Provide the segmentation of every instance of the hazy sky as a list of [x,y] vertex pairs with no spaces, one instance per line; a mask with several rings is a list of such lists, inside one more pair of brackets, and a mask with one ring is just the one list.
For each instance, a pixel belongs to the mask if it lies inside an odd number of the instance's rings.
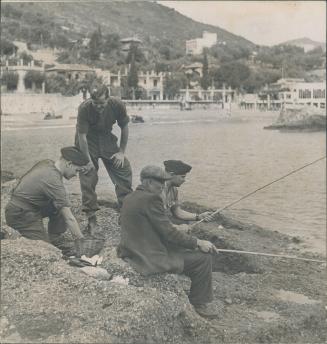
[[158,1],[158,3],[173,8],[177,11],[197,21],[217,26],[235,34],[240,35],[249,40],[257,44],[264,45],[271,45],[278,44],[291,39],[306,37],[322,42],[326,42],[326,1]]

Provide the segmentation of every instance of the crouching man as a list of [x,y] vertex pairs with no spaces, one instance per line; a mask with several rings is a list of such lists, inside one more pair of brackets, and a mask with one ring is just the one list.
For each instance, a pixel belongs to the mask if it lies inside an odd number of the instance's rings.
[[144,275],[159,273],[168,273],[185,274],[191,278],[191,287],[189,295],[190,302],[201,316],[211,318],[216,316],[216,312],[212,310],[210,303],[213,299],[212,284],[212,259],[210,253],[217,249],[211,242],[199,239],[175,228],[171,223],[165,211],[161,195],[166,180],[172,177],[161,168],[156,166],[145,166],[141,172],[141,185],[132,193],[125,198],[121,212],[121,241],[117,251],[119,257],[124,258],[140,273]]
[[[75,218],[71,211],[69,202],[63,182],[63,178],[70,179],[75,176],[89,162],[87,157],[79,150],[75,147],[66,147],[61,149],[61,156],[57,161],[47,160],[40,161],[34,166],[20,179],[18,184],[13,191],[5,210],[5,216],[7,224],[16,230],[23,236],[29,239],[36,240],[43,240],[51,243],[55,246],[62,250],[63,254],[68,256],[75,255],[76,251],[74,243],[63,239],[62,234],[68,229],[71,233],[77,247],[80,247],[83,235]],[[49,217],[48,230],[44,228],[42,218]]]

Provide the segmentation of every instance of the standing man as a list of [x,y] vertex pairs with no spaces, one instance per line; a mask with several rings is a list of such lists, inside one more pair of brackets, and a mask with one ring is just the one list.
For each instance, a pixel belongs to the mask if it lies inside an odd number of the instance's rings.
[[[125,106],[120,100],[110,97],[108,87],[101,85],[92,90],[91,94],[91,98],[83,102],[79,107],[77,121],[75,141],[76,146],[88,157],[90,162],[84,170],[80,174],[80,182],[82,194],[83,210],[86,214],[88,219],[88,230],[90,234],[94,234],[97,225],[96,218],[96,211],[99,209],[97,201],[96,187],[98,180],[99,158],[101,158],[106,169],[114,185],[119,207],[120,208],[123,200],[126,195],[132,191],[132,172],[130,164],[125,155],[129,131],[128,125],[129,119],[127,115]],[[117,138],[112,132],[113,125],[117,122],[121,130],[120,143],[118,148],[117,142]]]
[[[23,236],[32,240],[43,240],[51,243],[55,246],[62,250],[63,254],[69,256],[77,254],[73,243],[63,240],[62,235],[67,229],[70,231],[78,248],[83,237],[78,224],[70,208],[70,203],[67,197],[63,182],[63,178],[70,179],[77,175],[78,171],[84,167],[88,162],[87,157],[75,147],[66,147],[61,149],[61,157],[57,161],[47,160],[40,161],[34,166],[20,179],[18,184],[14,189],[12,193],[11,198],[5,209],[5,216],[7,224],[16,230]],[[49,217],[48,227],[48,231],[44,228],[42,218]]]
[[185,181],[187,173],[189,173],[192,168],[191,166],[179,160],[168,160],[164,161],[165,171],[169,174],[171,178],[165,183],[163,190],[162,195],[164,206],[168,216],[172,217],[172,220],[177,219],[185,221],[198,221],[204,219],[211,220],[210,216],[211,212],[204,212],[199,214],[195,213],[191,213],[182,209],[179,203],[178,196],[178,189]]
[[143,168],[140,175],[142,184],[132,193],[125,198],[121,213],[121,241],[117,251],[119,257],[128,259],[129,263],[140,273],[144,275],[159,273],[170,273],[185,274],[191,278],[191,287],[189,295],[189,299],[195,310],[202,316],[211,318],[217,315],[210,303],[213,299],[212,284],[212,258],[210,253],[217,250],[211,242],[198,239],[179,230],[172,225],[165,212],[161,195],[166,180],[172,178],[162,168],[150,165]]

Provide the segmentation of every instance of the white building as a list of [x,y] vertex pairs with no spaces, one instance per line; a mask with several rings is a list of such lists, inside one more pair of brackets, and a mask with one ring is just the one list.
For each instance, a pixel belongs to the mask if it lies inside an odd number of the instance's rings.
[[287,79],[284,78],[277,81],[278,82],[269,86],[278,92],[278,97],[281,101],[285,107],[290,106],[298,105],[305,106],[313,106],[324,109],[326,105],[326,82],[306,82],[302,79]]
[[186,54],[197,55],[197,54],[201,54],[203,52],[203,48],[209,48],[213,46],[213,45],[217,43],[217,34],[215,33],[211,33],[207,31],[204,31],[202,37],[203,38],[197,38],[189,40],[186,41]]
[[[145,72],[139,71],[138,76],[138,86],[142,87],[146,92],[147,98],[150,100],[162,100],[164,92],[164,73],[162,72],[156,73],[154,70]],[[108,70],[106,71],[99,69],[95,69],[97,76],[102,77],[103,82],[111,89],[111,87],[122,87],[122,79],[127,79],[128,75],[128,67],[123,72],[119,71],[115,73]]]

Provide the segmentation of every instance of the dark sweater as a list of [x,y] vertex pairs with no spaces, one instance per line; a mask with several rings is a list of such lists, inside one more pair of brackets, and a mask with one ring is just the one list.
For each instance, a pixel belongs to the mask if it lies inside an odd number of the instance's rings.
[[192,249],[196,248],[197,244],[196,238],[180,231],[173,227],[165,212],[161,196],[149,192],[142,186],[138,186],[136,190],[125,198],[121,212],[121,241],[118,251],[118,255],[123,258],[128,257],[131,264],[137,271],[144,275],[166,272],[177,273],[181,273],[184,267],[183,258],[181,255],[181,251],[186,248]]

